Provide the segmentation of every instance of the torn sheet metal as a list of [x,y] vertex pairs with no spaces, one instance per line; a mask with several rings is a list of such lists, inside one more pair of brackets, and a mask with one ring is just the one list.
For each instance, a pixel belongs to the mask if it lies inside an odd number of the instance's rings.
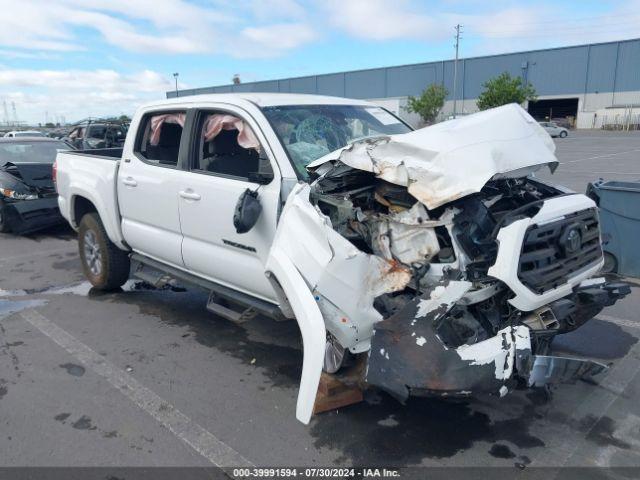
[[315,296],[329,329],[341,344],[350,346],[353,353],[367,350],[374,323],[383,318],[373,306],[374,299],[380,295],[404,289],[411,279],[410,269],[394,260],[389,260],[362,252],[333,229],[330,220],[309,202],[310,186],[300,183],[293,189],[281,217],[274,245],[286,253],[307,283]]
[[528,359],[532,353],[528,327],[520,326],[508,326],[498,331],[495,336],[471,345],[463,345],[457,348],[448,348],[439,336],[437,330],[439,321],[449,314],[452,308],[471,288],[471,283],[462,281],[451,281],[435,287],[420,298],[413,300],[395,314],[376,325],[370,355],[366,381],[386,390],[403,402],[410,394],[467,395],[472,393],[485,392],[498,394],[505,391],[505,384],[515,372],[516,358]]
[[442,123],[408,133],[385,137],[368,138],[355,142],[344,148],[333,152],[311,163],[308,168],[313,169],[327,162],[339,160],[350,167],[375,173],[379,178],[408,188],[408,192],[425,205],[430,210],[470,194],[479,192],[491,178],[524,169],[531,171],[547,164],[553,171],[559,162],[554,154],[556,146],[549,136],[528,113],[516,104],[511,104]]

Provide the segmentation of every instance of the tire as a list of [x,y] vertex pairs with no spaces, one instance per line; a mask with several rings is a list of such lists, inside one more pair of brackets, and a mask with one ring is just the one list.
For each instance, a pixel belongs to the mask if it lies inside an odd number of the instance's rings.
[[9,217],[5,208],[5,204],[4,201],[0,200],[0,233],[8,233],[12,230],[11,229],[9,222]]
[[568,133],[565,131],[561,131],[559,135],[560,138],[564,138],[568,136]]
[[114,290],[122,286],[129,279],[130,267],[130,260],[128,254],[111,242],[97,213],[88,213],[82,217],[79,227],[78,243],[83,272],[92,285],[97,289],[107,291]]
[[615,256],[608,252],[604,252],[604,262],[603,266],[601,270],[602,273],[617,273],[617,260]]

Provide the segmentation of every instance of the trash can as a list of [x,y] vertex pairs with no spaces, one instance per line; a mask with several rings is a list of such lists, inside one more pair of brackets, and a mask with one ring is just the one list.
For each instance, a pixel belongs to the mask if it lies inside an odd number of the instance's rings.
[[612,272],[627,276],[640,277],[640,181],[635,182],[621,181],[605,181],[601,179],[588,185],[586,194],[598,204],[600,211],[600,219],[605,257],[605,265],[603,269],[606,272]]

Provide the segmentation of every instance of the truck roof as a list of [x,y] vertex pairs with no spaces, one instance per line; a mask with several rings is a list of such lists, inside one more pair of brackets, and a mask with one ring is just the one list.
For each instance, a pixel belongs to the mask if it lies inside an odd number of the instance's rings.
[[218,102],[230,103],[249,102],[256,104],[260,107],[275,106],[298,105],[371,105],[371,103],[365,101],[340,97],[304,94],[272,93],[248,92],[244,93],[207,94],[197,95],[191,95],[184,97],[175,97],[168,99],[145,104],[144,107],[148,107],[164,105],[188,104],[195,103]]

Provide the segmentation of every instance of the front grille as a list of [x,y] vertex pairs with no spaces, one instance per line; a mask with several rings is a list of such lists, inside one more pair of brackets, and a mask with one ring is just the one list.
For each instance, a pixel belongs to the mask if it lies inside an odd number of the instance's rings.
[[[569,215],[562,219],[548,224],[531,226],[526,230],[519,262],[518,276],[521,282],[535,293],[540,294],[558,287],[564,284],[577,272],[600,261],[602,254],[597,209],[589,209]],[[578,230],[581,240],[575,240],[576,234],[571,230]]]

